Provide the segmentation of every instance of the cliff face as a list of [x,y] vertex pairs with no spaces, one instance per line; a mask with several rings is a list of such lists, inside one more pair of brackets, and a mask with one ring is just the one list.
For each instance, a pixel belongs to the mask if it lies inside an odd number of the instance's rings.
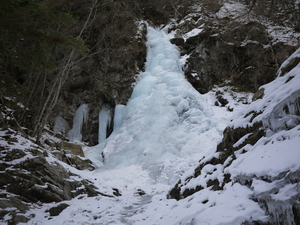
[[235,2],[225,2],[216,8],[206,4],[202,5],[196,10],[198,13],[188,15],[180,21],[171,25],[169,30],[175,33],[181,35],[182,42],[177,42],[181,49],[183,55],[188,55],[186,63],[185,72],[187,78],[200,93],[205,93],[211,89],[213,85],[221,83],[225,80],[229,80],[234,85],[245,91],[255,92],[260,86],[273,80],[276,72],[282,62],[295,50],[298,34],[292,32],[289,38],[284,37],[284,33],[292,31],[288,28],[281,27],[261,15],[256,11],[249,11],[248,5]]
[[[182,55],[186,62],[184,68],[186,79],[201,93],[206,93],[216,84],[220,84],[226,81],[243,91],[255,92],[260,86],[273,80],[277,70],[282,62],[295,50],[299,36],[295,29],[279,26],[276,20],[272,20],[258,10],[260,1],[251,9],[252,4],[243,3],[227,2],[211,4],[204,2],[198,5],[185,5],[178,9],[177,13],[171,15],[176,19],[171,19],[167,26],[168,30],[173,37],[172,42],[178,45]],[[84,103],[90,105],[90,114],[88,125],[83,130],[83,140],[93,145],[97,144],[98,130],[98,114],[103,104],[109,105],[113,110],[116,104],[126,104],[131,94],[136,74],[143,69],[146,55],[145,36],[145,23],[140,20],[145,19],[150,23],[159,24],[167,22],[164,13],[146,3],[137,10],[137,5],[126,5],[126,12],[123,11],[123,5],[115,3],[116,9],[119,13],[118,17],[111,22],[109,11],[106,17],[99,16],[99,24],[94,22],[87,40],[90,47],[94,49],[91,55],[79,65],[71,79],[67,81],[61,96],[59,105],[53,114],[52,121],[60,113],[67,121],[71,127],[72,121],[72,116],[78,106]],[[107,134],[111,132],[113,124]],[[105,27],[105,33],[101,30]]]

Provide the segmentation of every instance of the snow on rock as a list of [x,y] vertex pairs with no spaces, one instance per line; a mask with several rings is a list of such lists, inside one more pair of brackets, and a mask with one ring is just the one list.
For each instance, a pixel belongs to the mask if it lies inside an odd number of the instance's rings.
[[41,203],[58,202],[71,199],[79,195],[95,196],[99,194],[92,182],[84,179],[78,174],[76,169],[58,160],[50,149],[43,148],[37,145],[30,139],[23,136],[9,127],[7,130],[0,129],[0,209],[1,215],[0,220],[0,224],[16,224],[21,221],[26,222],[35,215],[25,212],[37,202],[41,205]]
[[[279,77],[269,84],[264,85],[259,89],[263,89],[264,97],[256,101],[247,108],[239,113],[236,117],[229,125],[235,128],[240,127],[253,126],[253,124],[259,121],[263,122],[265,128],[269,128],[270,130],[275,131],[283,129],[290,129],[299,123],[300,115],[300,104],[299,100],[300,88],[299,90],[300,78],[299,74],[300,72],[300,64],[296,64],[294,68],[289,71],[285,76]],[[283,65],[288,65],[287,61],[288,62],[293,60],[290,57]],[[295,58],[300,54],[293,54]],[[284,66],[279,69],[282,71],[285,66]]]
[[188,38],[193,37],[199,35],[203,30],[204,24],[202,25],[198,28],[195,28],[188,32],[184,34],[184,36],[185,40],[190,39]]
[[244,4],[243,4],[239,2],[231,1],[229,2],[225,2],[223,6],[221,8],[216,14],[216,15],[218,18],[222,18],[231,17],[236,18],[246,13],[246,9]]
[[[252,194],[248,195],[248,201],[255,201],[257,208],[252,213],[260,211],[258,208],[264,209],[266,217],[261,214],[250,219],[246,216],[242,218],[238,218],[231,223],[240,224],[244,221],[259,221],[259,225],[267,221],[272,224],[296,224],[299,219],[299,213],[300,205],[298,200],[300,195],[300,181],[299,177],[300,169],[300,153],[299,149],[300,137],[299,103],[300,97],[300,64],[294,64],[294,68],[289,68],[285,75],[276,79],[272,82],[261,87],[264,94],[262,98],[258,99],[235,114],[225,131],[223,141],[218,145],[217,154],[208,157],[201,160],[200,165],[195,169],[193,174],[181,179],[170,192],[169,196],[177,199],[186,198],[190,198],[187,196],[197,196],[208,189],[216,191],[221,191],[223,195],[230,194],[227,184],[240,184]],[[291,64],[289,62],[298,57],[299,51],[298,49],[295,54],[284,63],[282,69]],[[198,216],[195,213],[188,221],[197,221]],[[202,211],[199,217],[204,214]]]
[[300,62],[300,48],[299,48],[283,63],[282,64],[279,69],[277,73],[277,77],[283,76],[284,75],[299,64]]

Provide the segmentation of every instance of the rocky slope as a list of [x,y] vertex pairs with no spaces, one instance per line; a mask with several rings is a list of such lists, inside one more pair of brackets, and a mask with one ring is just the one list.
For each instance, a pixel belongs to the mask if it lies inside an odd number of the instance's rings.
[[[31,218],[23,214],[34,204],[39,205],[43,203],[56,202],[60,202],[64,200],[69,200],[77,196],[85,194],[89,196],[96,196],[101,194],[93,184],[92,182],[80,176],[75,168],[82,170],[93,170],[94,168],[89,160],[74,154],[68,150],[80,147],[73,144],[71,148],[68,146],[48,146],[42,147],[35,144],[30,138],[26,137],[11,128],[6,129],[1,129],[0,134],[0,149],[1,153],[0,168],[0,187],[1,191],[0,204],[0,220],[5,221],[9,224],[16,224],[20,222],[26,222]],[[52,144],[54,140],[59,141],[53,137]],[[46,142],[50,142],[48,138]]]
[[270,83],[261,87],[259,93],[255,97],[253,102],[247,107],[236,115],[224,132],[223,139],[217,148],[216,154],[212,155],[201,160],[199,165],[194,171],[192,175],[180,180],[170,192],[169,196],[178,200],[209,189],[213,191],[225,191],[228,184],[232,185],[237,184],[245,186],[251,190],[251,199],[259,204],[265,211],[268,216],[267,221],[255,221],[255,224],[299,224],[300,219],[299,214],[300,207],[298,199],[299,197],[299,161],[300,157],[299,150],[297,146],[300,139],[300,116],[299,99],[300,69],[299,59],[300,49],[298,49],[282,66],[279,70],[277,79]]

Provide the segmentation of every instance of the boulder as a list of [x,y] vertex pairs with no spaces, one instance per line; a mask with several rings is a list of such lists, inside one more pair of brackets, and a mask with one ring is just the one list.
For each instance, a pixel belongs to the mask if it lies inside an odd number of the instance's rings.
[[170,39],[170,41],[173,45],[174,44],[179,47],[182,46],[184,46],[184,39],[182,38],[174,38]]
[[66,163],[74,167],[79,170],[86,170],[86,169],[91,171],[95,169],[91,160],[75,155],[71,154],[67,154],[64,152],[57,150],[55,151],[52,152],[52,153],[55,157],[61,161]]
[[70,151],[72,154],[82,156],[80,157],[84,157],[84,154],[81,146],[80,145],[68,142],[63,141],[58,144],[58,147],[64,150]]
[[47,211],[45,212],[49,212],[50,216],[57,216],[65,209],[69,206],[69,205],[65,203],[61,203],[63,204],[59,204],[58,206],[53,207]]
[[18,211],[23,213],[27,211],[28,209],[27,205],[18,198],[16,197],[10,197],[8,198],[4,198],[6,199],[2,198],[0,200],[0,209],[12,208],[16,208]]

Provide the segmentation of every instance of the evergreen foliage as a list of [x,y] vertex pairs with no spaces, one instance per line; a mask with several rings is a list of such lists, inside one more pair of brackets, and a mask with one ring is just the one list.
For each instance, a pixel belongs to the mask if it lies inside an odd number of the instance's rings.
[[[23,103],[38,115],[46,98],[50,93],[50,88],[55,77],[62,76],[59,70],[61,69],[61,62],[65,62],[65,58],[72,52],[78,54],[86,54],[88,50],[83,41],[73,29],[76,24],[74,17],[70,14],[67,1],[45,0],[2,0],[0,4],[0,73],[2,84],[7,80],[11,81],[9,86],[1,87],[1,95],[9,96],[13,94],[11,90],[21,89],[23,86]],[[20,120],[24,119],[25,112]],[[36,126],[36,121],[31,125]]]

